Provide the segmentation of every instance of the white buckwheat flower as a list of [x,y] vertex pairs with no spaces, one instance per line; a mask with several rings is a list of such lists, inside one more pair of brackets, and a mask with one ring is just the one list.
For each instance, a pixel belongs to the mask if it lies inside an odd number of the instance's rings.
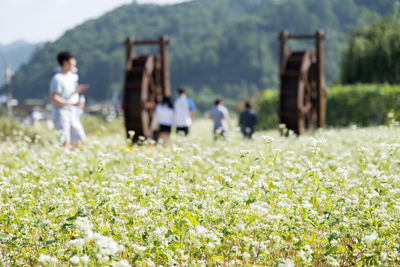
[[364,237],[363,240],[365,243],[370,244],[375,241],[378,237],[378,234],[375,232],[373,232],[373,233]]
[[70,259],[70,262],[74,264],[78,264],[80,260],[79,256],[76,255],[74,256]]

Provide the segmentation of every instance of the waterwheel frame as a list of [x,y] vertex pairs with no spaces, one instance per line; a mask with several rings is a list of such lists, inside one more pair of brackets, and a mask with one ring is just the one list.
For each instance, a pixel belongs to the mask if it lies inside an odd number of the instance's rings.
[[[280,47],[280,94],[279,107],[278,111],[280,123],[285,125],[288,130],[291,130],[298,135],[302,134],[307,130],[325,127],[325,105],[326,100],[325,83],[323,68],[323,47],[322,42],[326,35],[322,31],[318,31],[313,35],[291,35],[286,32],[279,33]],[[289,51],[287,44],[287,39],[315,39],[315,50],[301,51]]]
[[[168,52],[167,47],[170,43],[169,39],[163,36],[158,40],[135,41],[133,38],[128,37],[124,43],[126,50],[126,62],[125,71],[124,90],[123,94],[122,105],[124,112],[124,119],[127,137],[132,139],[133,142],[137,142],[140,137],[155,139],[157,133],[152,130],[151,125],[154,115],[156,104],[162,100],[163,96],[171,96],[169,69],[168,66]],[[159,45],[159,54],[145,55],[136,55],[133,48],[138,45]],[[132,138],[132,131],[134,134]]]

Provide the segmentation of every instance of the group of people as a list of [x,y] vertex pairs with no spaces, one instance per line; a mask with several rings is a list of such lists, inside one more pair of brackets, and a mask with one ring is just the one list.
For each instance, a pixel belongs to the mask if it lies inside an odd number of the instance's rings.
[[159,134],[159,138],[168,142],[173,125],[176,127],[176,132],[188,135],[189,131],[189,128],[191,125],[194,117],[195,105],[192,99],[187,96],[185,89],[181,88],[178,91],[178,96],[176,100],[172,103],[171,98],[167,96],[164,96],[161,103],[156,106],[154,120],[153,125],[158,125],[155,127],[153,126],[153,130],[157,130]]
[[[158,131],[160,140],[168,141],[169,139],[172,127],[175,126],[177,134],[180,132],[186,136],[189,132],[189,128],[192,123],[194,116],[195,105],[192,99],[188,97],[185,90],[181,88],[178,91],[179,97],[172,103],[170,97],[164,95],[162,102],[157,105],[155,111],[155,115],[153,119],[153,130]],[[230,119],[228,109],[223,104],[221,99],[215,99],[215,105],[209,110],[208,115],[213,121],[213,131],[215,140],[221,139],[225,139]],[[240,113],[239,124],[242,133],[245,138],[251,139],[257,123],[256,113],[252,108],[250,102],[245,102],[245,110]]]
[[[52,117],[61,143],[65,146],[69,144],[76,146],[80,143],[85,143],[86,137],[80,118],[84,105],[84,99],[80,94],[89,88],[89,85],[82,85],[78,84],[79,77],[76,69],[77,61],[73,55],[68,51],[64,51],[57,54],[58,67],[50,82],[50,101],[52,104]],[[159,132],[159,138],[168,141],[171,133],[172,127],[176,127],[176,132],[187,136],[194,117],[195,105],[192,99],[187,96],[185,89],[181,88],[178,91],[178,96],[173,103],[169,96],[164,96],[161,103],[156,106],[154,119],[152,123],[153,130]],[[213,130],[215,139],[225,138],[230,120],[228,111],[220,99],[217,99],[214,106],[209,111],[209,117],[214,121],[214,126]],[[255,113],[249,102],[246,102],[246,108],[240,115],[239,124],[243,136],[247,138],[251,138],[254,132],[257,121]]]
[[[224,106],[222,101],[219,99],[217,99],[214,106],[210,109],[209,113],[209,117],[213,120],[214,125],[213,129],[214,135],[215,140],[221,139],[225,139],[228,127],[230,120],[228,109]],[[245,138],[251,139],[256,127],[257,121],[256,115],[255,111],[251,108],[251,103],[247,101],[245,104],[245,110],[240,113],[239,121],[239,125],[242,133]]]

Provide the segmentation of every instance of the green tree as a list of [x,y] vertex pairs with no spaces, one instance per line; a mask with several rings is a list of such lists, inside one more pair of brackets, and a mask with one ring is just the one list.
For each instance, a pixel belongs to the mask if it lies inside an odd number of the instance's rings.
[[379,20],[369,26],[365,26],[354,32],[351,36],[346,50],[343,55],[341,74],[341,81],[344,83],[387,83],[396,84],[400,82],[400,19],[393,15]]

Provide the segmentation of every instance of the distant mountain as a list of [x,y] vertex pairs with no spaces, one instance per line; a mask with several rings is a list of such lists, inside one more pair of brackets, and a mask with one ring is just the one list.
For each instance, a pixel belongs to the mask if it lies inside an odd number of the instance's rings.
[[[227,102],[245,98],[264,88],[278,88],[278,47],[277,36],[279,31],[286,29],[293,33],[312,33],[319,29],[323,29],[329,38],[325,42],[325,72],[328,83],[332,83],[338,77],[341,52],[346,42],[348,33],[371,20],[391,13],[395,0],[235,0],[194,0],[185,3],[163,6],[133,3],[116,9],[97,19],[91,20],[67,32],[57,41],[47,44],[33,55],[32,59],[18,71],[13,80],[14,95],[20,100],[31,98],[48,98],[48,85],[56,62],[55,58],[58,51],[69,49],[77,56],[80,80],[91,84],[91,88],[86,94],[89,99],[100,101],[110,98],[114,91],[121,91],[125,58],[122,43],[127,36],[133,36],[137,39],[155,39],[166,34],[173,41],[169,48],[172,88],[182,85],[191,88],[190,93],[200,108],[205,108],[217,97],[223,97]],[[152,50],[140,48],[138,53],[147,53]],[[292,47],[304,47],[304,45],[293,42]],[[308,47],[312,47],[313,42],[308,42]]]
[[41,44],[32,44],[25,41],[19,40],[7,45],[0,45],[0,86],[5,83],[5,66],[7,63],[14,74],[21,65],[28,62],[33,54],[36,48],[40,48]]
[[6,45],[0,45],[0,50],[3,52],[7,52],[12,51],[16,49],[24,48],[28,46],[32,46],[32,44],[23,40],[18,40]]

